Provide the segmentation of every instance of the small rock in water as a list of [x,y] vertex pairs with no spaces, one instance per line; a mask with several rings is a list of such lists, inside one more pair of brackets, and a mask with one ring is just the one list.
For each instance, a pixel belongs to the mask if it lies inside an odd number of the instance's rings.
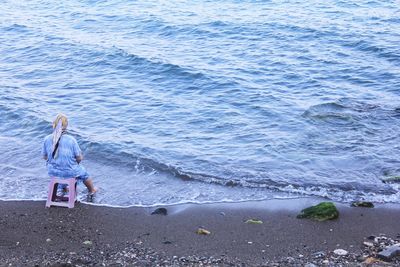
[[343,256],[347,255],[348,253],[349,252],[343,249],[337,249],[333,251],[336,255]]
[[239,185],[239,183],[235,181],[231,180],[225,183],[226,187],[227,186],[233,187]]
[[157,215],[155,214],[162,215],[167,215],[167,209],[165,208],[158,208],[152,212],[151,215]]
[[351,205],[353,207],[362,207],[373,208],[374,206],[375,205],[371,202],[361,201],[354,201],[356,202],[352,202]]

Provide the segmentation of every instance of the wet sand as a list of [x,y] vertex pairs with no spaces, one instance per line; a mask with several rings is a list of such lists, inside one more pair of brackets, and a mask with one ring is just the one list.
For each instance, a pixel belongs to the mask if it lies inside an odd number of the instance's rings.
[[[320,203],[321,199],[306,198],[302,199],[261,201],[237,203],[192,204],[165,206],[169,215],[150,215],[158,207],[144,208],[140,207],[120,208],[97,206],[79,203],[72,209],[53,207],[49,209],[44,207],[44,201],[0,201],[0,262],[5,265],[26,266],[53,264],[78,266],[95,265],[131,265],[144,266],[199,265],[294,266],[302,266],[307,263],[318,264],[325,260],[336,266],[332,258],[337,258],[336,264],[360,264],[361,259],[354,261],[355,257],[363,257],[363,243],[370,236],[384,235],[393,239],[400,239],[400,209],[398,205],[379,205],[374,208],[353,208],[343,204],[336,203],[340,213],[339,219],[325,222],[320,222],[295,218],[302,208]],[[341,259],[332,252],[338,248],[346,250],[353,256]],[[195,232],[200,227],[210,231],[210,235],[200,235]],[[249,224],[244,222],[249,219],[261,220],[263,224]]]

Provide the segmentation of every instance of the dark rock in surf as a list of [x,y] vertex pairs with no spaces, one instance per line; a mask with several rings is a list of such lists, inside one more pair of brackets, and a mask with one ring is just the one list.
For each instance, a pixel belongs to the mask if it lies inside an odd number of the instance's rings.
[[234,187],[234,186],[238,186],[240,184],[238,182],[231,180],[230,180],[224,184],[227,186]]
[[151,215],[167,215],[167,209],[165,208],[158,208],[152,212]]
[[360,207],[373,208],[374,206],[375,205],[371,202],[359,201],[354,201],[356,202],[352,202],[351,205],[353,207]]

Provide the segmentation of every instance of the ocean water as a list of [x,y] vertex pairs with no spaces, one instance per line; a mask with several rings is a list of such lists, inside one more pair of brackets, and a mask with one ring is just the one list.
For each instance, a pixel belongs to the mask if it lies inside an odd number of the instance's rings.
[[[311,196],[320,196],[339,201],[365,200],[400,203],[399,184],[382,183],[382,179],[400,175],[400,6],[398,1],[353,0],[302,1],[288,0],[254,1],[139,1],[117,0],[104,1],[84,0],[57,1],[39,0],[26,1],[4,0],[0,9],[0,199],[45,199],[48,181],[45,164],[40,155],[43,138],[52,131],[51,122],[59,112],[65,113],[70,119],[69,133],[76,137],[84,153],[84,164],[100,189],[95,202],[99,204],[120,206],[233,201]],[[84,196],[84,185],[79,188]]]

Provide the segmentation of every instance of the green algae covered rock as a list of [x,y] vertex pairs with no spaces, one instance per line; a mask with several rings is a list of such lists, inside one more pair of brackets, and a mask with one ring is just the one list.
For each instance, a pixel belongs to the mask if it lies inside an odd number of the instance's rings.
[[352,202],[351,205],[353,207],[360,207],[373,208],[374,206],[375,205],[371,202],[361,201],[354,201],[356,202]]
[[400,176],[388,176],[390,177],[386,177],[381,179],[383,183],[400,183]]
[[323,221],[330,220],[338,218],[339,214],[339,213],[335,205],[331,202],[322,202],[315,206],[312,206],[302,210],[301,213],[296,217],[301,219],[304,218],[308,218],[313,219],[319,221]]

